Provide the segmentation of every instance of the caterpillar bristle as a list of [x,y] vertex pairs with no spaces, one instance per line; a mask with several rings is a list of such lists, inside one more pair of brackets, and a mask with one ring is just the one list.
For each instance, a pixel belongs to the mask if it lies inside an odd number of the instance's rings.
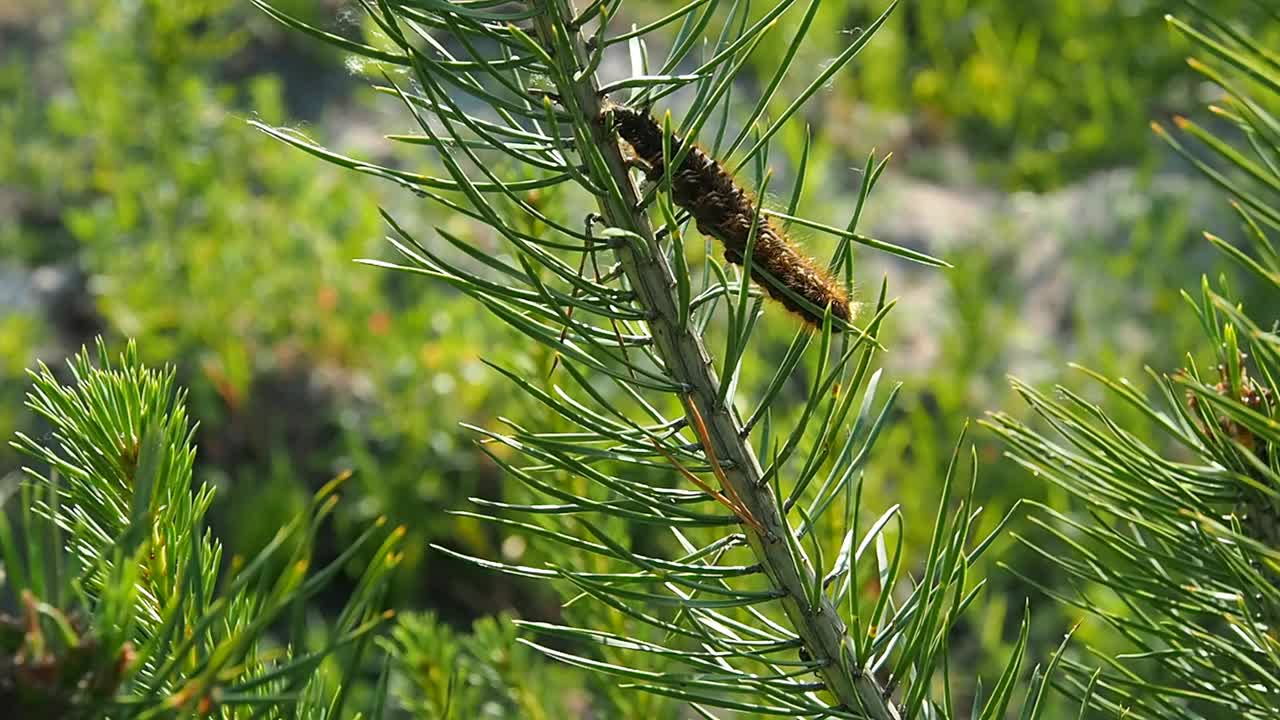
[[[811,326],[822,327],[824,309],[830,305],[832,315],[844,323],[833,323],[833,330],[838,331],[853,318],[856,308],[840,285],[819,265],[803,253],[775,221],[762,213],[757,221],[756,203],[749,192],[742,188],[722,166],[694,144],[671,174],[671,200],[693,216],[699,231],[721,241],[726,261],[742,266],[753,221],[757,224],[752,256],[752,279],[776,301]],[[613,117],[616,131],[631,147],[650,180],[657,181],[665,176],[662,147],[662,127],[648,112],[610,103],[604,111]],[[678,153],[682,146],[682,139],[672,137],[671,152]]]

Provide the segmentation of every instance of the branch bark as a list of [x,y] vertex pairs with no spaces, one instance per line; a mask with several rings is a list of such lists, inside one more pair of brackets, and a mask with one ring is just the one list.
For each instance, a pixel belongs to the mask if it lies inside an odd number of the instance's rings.
[[[823,593],[817,607],[811,607],[808,597],[816,572],[802,555],[793,554],[786,533],[792,532],[780,510],[780,503],[768,483],[762,482],[763,471],[734,408],[717,402],[718,374],[700,338],[691,331],[691,324],[679,322],[675,279],[644,211],[637,209],[641,197],[630,175],[614,134],[597,121],[602,109],[602,99],[594,73],[583,73],[589,54],[587,43],[571,23],[576,16],[572,0],[528,0],[542,12],[534,19],[538,42],[553,51],[553,59],[563,69],[558,78],[577,78],[558,87],[559,95],[590,124],[589,138],[605,159],[613,182],[622,190],[623,207],[603,197],[599,208],[608,225],[633,232],[644,240],[648,250],[642,254],[625,242],[616,249],[617,257],[641,305],[649,312],[649,325],[658,352],[673,380],[687,390],[686,401],[693,404],[705,423],[710,449],[723,465],[726,480],[763,528],[758,530],[744,524],[742,528],[757,559],[773,585],[787,593],[780,600],[786,614],[811,656],[823,664],[817,672],[843,708],[862,712],[877,720],[899,720],[900,714],[872,674],[857,663],[844,624],[831,600]],[[691,427],[696,423],[692,411],[686,410]]]

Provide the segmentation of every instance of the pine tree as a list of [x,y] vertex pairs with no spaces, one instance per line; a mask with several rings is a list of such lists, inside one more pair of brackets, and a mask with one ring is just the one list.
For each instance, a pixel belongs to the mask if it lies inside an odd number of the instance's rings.
[[[415,127],[390,139],[430,151],[445,174],[434,176],[347,156],[288,129],[259,124],[260,129],[324,160],[396,183],[422,198],[437,226],[429,239],[401,214],[384,213],[400,262],[367,262],[450,284],[531,343],[554,354],[549,376],[494,365],[495,374],[548,412],[530,422],[509,418],[501,428],[474,428],[482,450],[505,470],[518,500],[484,500],[462,514],[524,535],[543,550],[541,565],[465,557],[494,571],[546,581],[566,599],[566,623],[519,622],[523,643],[559,661],[608,676],[615,716],[672,716],[685,706],[708,718],[715,707],[756,715],[869,718],[1005,716],[1020,685],[1027,623],[1001,677],[959,706],[946,660],[952,629],[983,588],[967,572],[995,535],[974,539],[976,467],[960,442],[945,479],[930,546],[918,555],[904,553],[899,507],[876,512],[862,504],[861,472],[897,390],[884,393],[874,363],[883,321],[893,305],[882,285],[857,315],[851,303],[856,246],[936,267],[944,261],[859,234],[858,220],[885,161],[868,157],[856,208],[842,227],[796,215],[805,187],[810,142],[791,160],[797,169],[786,213],[756,201],[771,189],[769,149],[821,88],[865,48],[893,10],[892,3],[789,99],[778,91],[796,85],[801,47],[817,32],[821,1],[782,0],[760,12],[746,3],[696,0],[642,27],[618,27],[618,0],[574,6],[567,0],[433,2],[361,0],[370,40],[350,39],[304,23],[264,0],[255,2],[279,21],[355,55]],[[756,99],[732,101],[738,71],[765,47],[777,58]],[[781,362],[766,360],[753,340],[764,323],[799,324]],[[500,254],[478,247],[446,227],[441,214],[469,217],[505,244]],[[787,232],[797,226],[836,243],[826,262],[811,261]],[[1040,715],[1051,667],[1031,673],[1021,717]],[[402,627],[392,648],[424,657],[412,627]],[[629,57],[630,75],[606,82],[603,67]],[[798,404],[782,390],[802,376],[809,388]],[[744,368],[771,368],[762,383],[744,383]],[[433,711],[459,713],[450,693]]]
[[1156,133],[1228,194],[1241,222],[1235,242],[1206,231],[1205,238],[1248,274],[1254,302],[1247,306],[1223,276],[1183,295],[1204,329],[1204,346],[1189,349],[1182,369],[1150,372],[1153,390],[1145,393],[1136,383],[1090,373],[1100,384],[1160,429],[1167,444],[1146,444],[1084,397],[1061,388],[1056,398],[1020,382],[1014,385],[1054,432],[1048,435],[1000,413],[990,423],[1009,443],[1013,458],[1036,474],[1066,489],[1087,511],[1078,517],[1042,508],[1038,517],[1053,539],[1037,546],[1049,563],[1071,581],[1072,592],[1045,589],[1109,627],[1130,646],[1122,655],[1095,650],[1096,661],[1064,661],[1063,688],[1109,715],[1137,718],[1274,718],[1280,705],[1280,642],[1274,629],[1280,616],[1280,414],[1277,410],[1280,352],[1276,310],[1280,305],[1280,262],[1272,238],[1280,223],[1280,88],[1280,60],[1272,49],[1198,4],[1191,4],[1194,21],[1169,18],[1170,27],[1190,40],[1198,54],[1189,64],[1222,92],[1211,109],[1217,124],[1236,131],[1235,140],[1205,125],[1179,117],[1177,135],[1156,124]]
[[[33,373],[28,406],[52,426],[43,441],[20,435],[14,445],[47,470],[47,475],[32,470],[0,514],[0,555],[5,573],[0,588],[0,703],[6,717],[51,719],[208,717],[231,718],[346,718],[347,692],[375,633],[391,618],[379,601],[398,558],[396,547],[402,532],[375,525],[329,564],[311,569],[314,536],[339,499],[344,476],[324,485],[302,516],[280,519],[280,530],[259,554],[224,565],[221,546],[202,520],[215,494],[209,486],[192,487],[193,433],[172,371],[143,367],[132,343],[114,364],[100,342],[96,363],[86,350],[68,362],[69,382],[62,382],[47,366]],[[346,605],[330,627],[307,626],[307,603],[351,562],[370,559]]]

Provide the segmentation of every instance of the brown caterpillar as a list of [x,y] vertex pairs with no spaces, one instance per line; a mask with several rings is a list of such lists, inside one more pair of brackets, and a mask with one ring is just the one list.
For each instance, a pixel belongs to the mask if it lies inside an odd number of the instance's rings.
[[[832,315],[848,324],[856,310],[843,288],[821,267],[801,252],[773,220],[762,214],[758,217],[755,202],[749,193],[739,186],[721,165],[695,145],[689,149],[679,167],[671,173],[671,198],[675,204],[692,214],[700,232],[715,238],[723,244],[725,259],[741,267],[752,223],[756,222],[756,236],[752,251],[752,279],[766,290],[772,298],[811,325],[819,328],[823,320],[822,309],[830,305]],[[620,105],[608,105],[604,112],[614,117],[616,131],[633,149],[648,179],[655,182],[664,176],[662,127],[650,114]],[[783,287],[817,307],[817,311],[802,305],[777,286]],[[672,137],[671,154],[679,152],[682,140]],[[841,331],[840,323],[833,323],[833,331]]]

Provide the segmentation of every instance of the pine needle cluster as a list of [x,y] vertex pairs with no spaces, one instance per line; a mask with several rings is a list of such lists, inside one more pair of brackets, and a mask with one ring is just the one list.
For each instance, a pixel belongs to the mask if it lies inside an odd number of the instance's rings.
[[1280,617],[1280,405],[1276,404],[1280,369],[1280,260],[1273,238],[1280,225],[1280,66],[1273,50],[1199,4],[1191,3],[1193,21],[1167,18],[1172,29],[1189,40],[1197,53],[1188,63],[1222,91],[1211,111],[1222,129],[1214,130],[1190,119],[1175,117],[1178,134],[1155,124],[1156,133],[1228,194],[1239,219],[1235,242],[1206,231],[1203,237],[1248,275],[1252,305],[1234,292],[1225,275],[1184,294],[1187,311],[1195,314],[1204,330],[1204,345],[1190,350],[1179,368],[1150,372],[1152,391],[1144,393],[1137,383],[1090,373],[1097,382],[1161,431],[1162,443],[1143,442],[1084,397],[1060,388],[1056,398],[1020,382],[1014,385],[1055,432],[1050,436],[1000,413],[990,423],[1009,443],[1013,458],[1036,474],[1066,489],[1088,512],[1078,518],[1043,508],[1038,517],[1051,539],[1036,546],[1075,591],[1051,593],[1100,622],[1129,644],[1123,655],[1094,649],[1094,657],[1065,663],[1063,689],[1112,715],[1136,718],[1273,718],[1280,706],[1280,643],[1274,630]]

